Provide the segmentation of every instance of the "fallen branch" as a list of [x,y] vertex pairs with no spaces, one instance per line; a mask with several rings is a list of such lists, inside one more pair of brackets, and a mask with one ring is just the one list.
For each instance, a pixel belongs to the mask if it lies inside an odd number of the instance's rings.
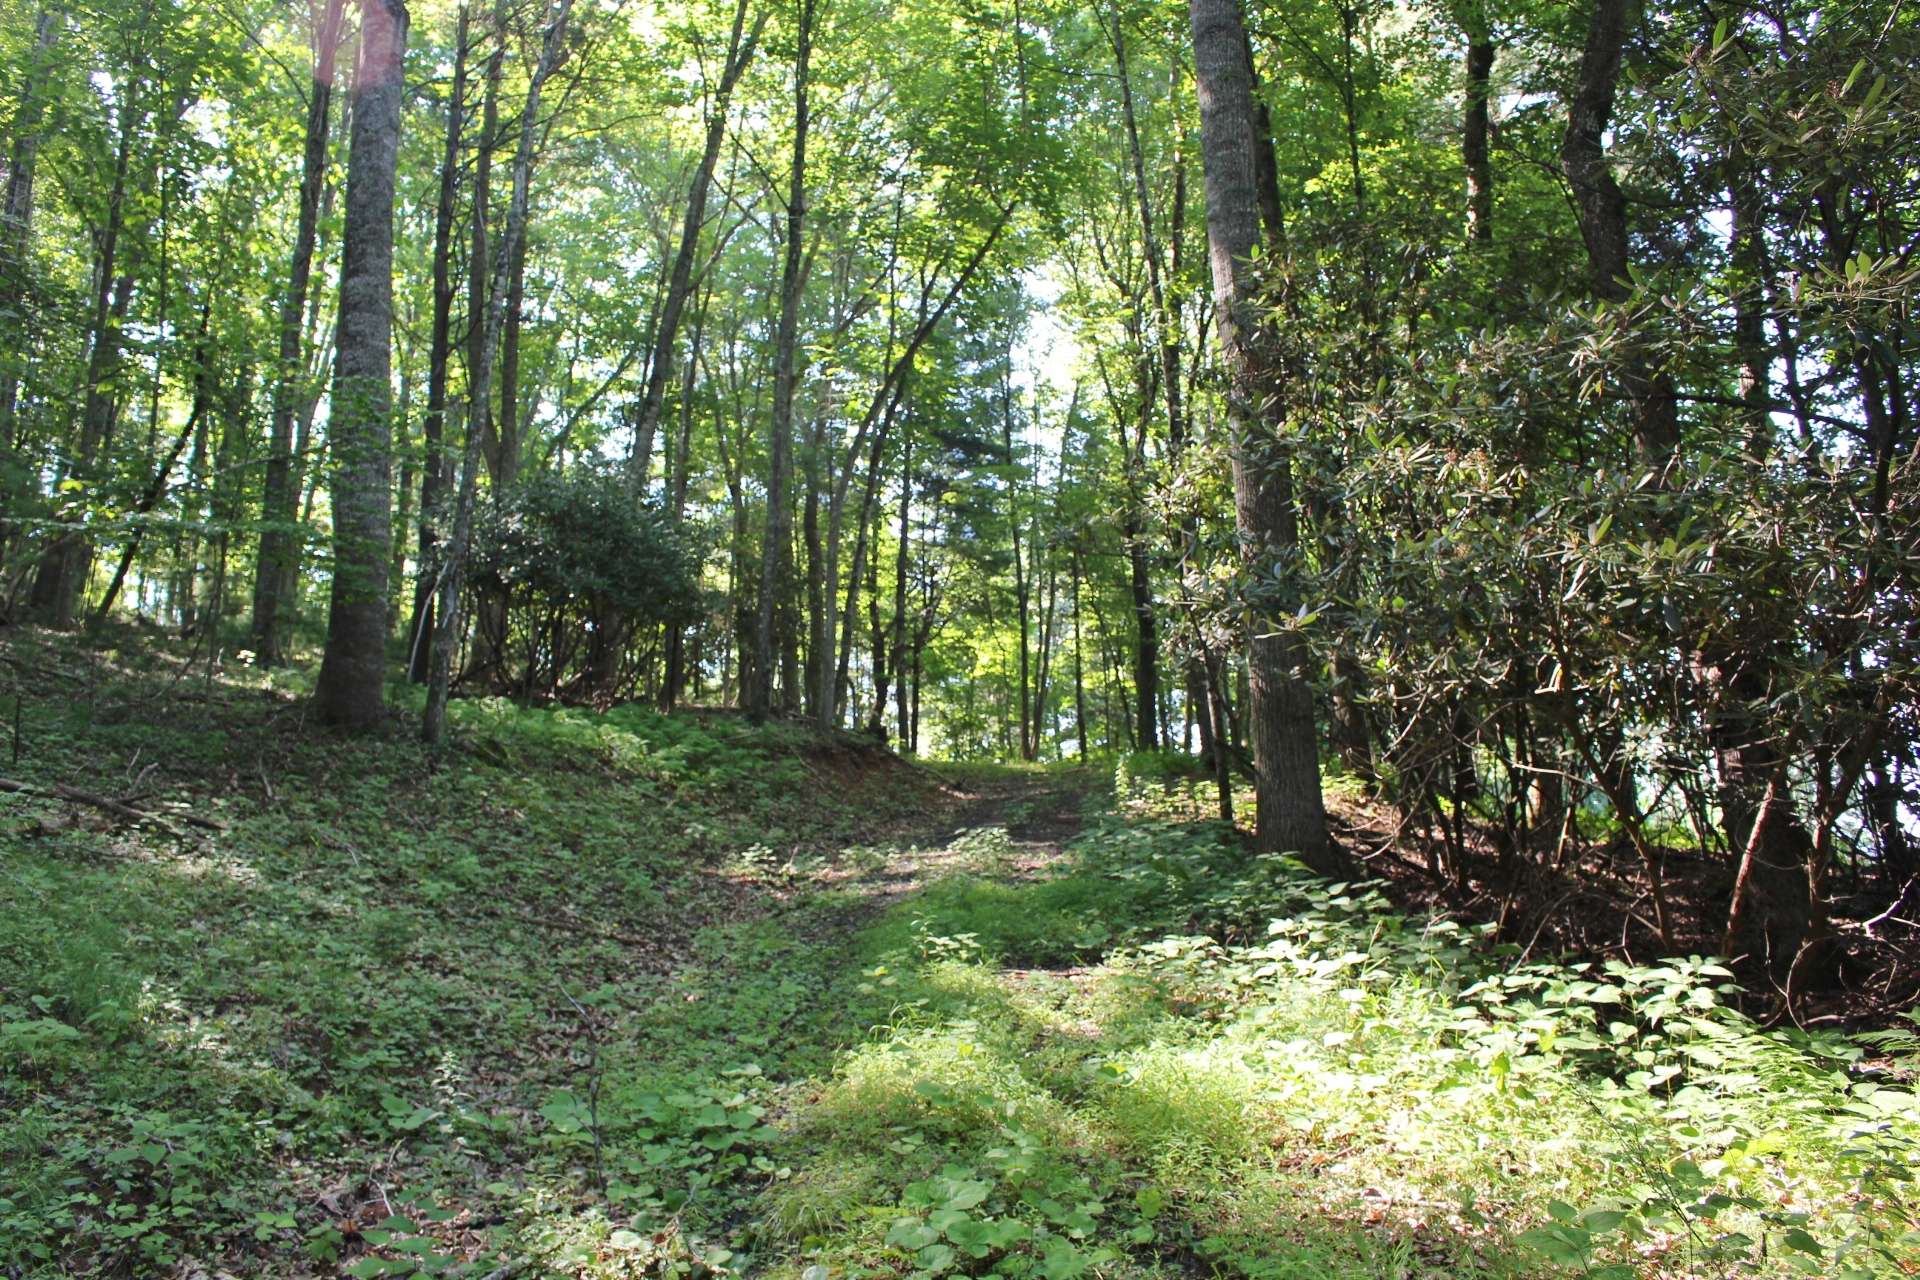
[[229,829],[224,823],[189,812],[157,813],[135,807],[129,803],[62,784],[42,787],[0,777],[0,792],[27,795],[85,805],[99,809],[130,823],[154,825],[178,837],[185,837],[168,819],[176,818],[193,826],[216,832],[224,832]]

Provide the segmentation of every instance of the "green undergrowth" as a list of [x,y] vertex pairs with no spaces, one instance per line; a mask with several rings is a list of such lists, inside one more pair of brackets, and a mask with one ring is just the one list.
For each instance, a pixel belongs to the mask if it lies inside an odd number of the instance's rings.
[[[283,676],[193,671],[150,649],[82,650],[16,640],[5,654],[19,697],[20,751],[1,774],[34,790],[0,794],[0,1276],[776,1277],[782,1280],[1141,1277],[1902,1276],[1920,1255],[1911,1185],[1920,1149],[1909,1035],[1868,1041],[1755,1027],[1730,1006],[1725,972],[1702,958],[1636,968],[1525,962],[1470,928],[1396,914],[1371,886],[1327,884],[1284,859],[1251,857],[1223,826],[1174,821],[1194,780],[1156,760],[1129,760],[1112,792],[1085,770],[947,769],[949,789],[856,741],[707,714],[592,713],[459,701],[451,751],[427,755],[405,728],[350,741],[315,732]],[[64,785],[141,810],[144,820],[47,794]],[[1048,845],[1079,809],[1084,827],[1063,852]]]
[[866,934],[862,997],[885,1016],[791,1121],[802,1171],[770,1188],[763,1218],[775,1275],[1044,1277],[1192,1275],[1261,1277],[1906,1275],[1920,1255],[1911,1178],[1920,1167],[1920,1116],[1901,1061],[1920,1041],[1895,1035],[1870,1046],[1832,1035],[1761,1031],[1728,1005],[1727,971],[1699,957],[1643,967],[1523,963],[1472,929],[1397,915],[1368,885],[1325,884],[1283,858],[1249,858],[1213,827],[1107,819],[1086,832],[1054,875],[1021,884],[959,875],[900,905]]
[[[18,711],[18,750],[0,773],[40,792],[0,798],[0,1276],[483,1274],[516,1258],[596,1255],[639,1214],[659,1212],[687,1239],[725,1216],[714,1191],[765,1172],[756,1059],[778,1051],[779,1027],[812,1005],[833,952],[806,943],[807,896],[755,873],[752,851],[827,867],[851,841],[883,842],[897,824],[926,824],[932,784],[856,742],[716,715],[522,709],[500,702],[455,701],[451,750],[427,754],[398,714],[390,731],[349,741],[307,725],[297,675],[204,671],[147,646],[103,651],[16,634],[7,640],[5,712]],[[63,787],[126,803],[147,821],[47,794]]]

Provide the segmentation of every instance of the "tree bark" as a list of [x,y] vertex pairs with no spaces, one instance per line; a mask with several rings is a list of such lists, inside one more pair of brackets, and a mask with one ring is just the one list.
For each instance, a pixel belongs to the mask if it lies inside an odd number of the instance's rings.
[[315,38],[296,232],[288,280],[279,315],[279,362],[274,385],[269,455],[264,474],[262,505],[263,526],[258,549],[252,607],[252,643],[258,664],[276,666],[284,659],[282,645],[284,594],[291,584],[298,520],[298,495],[293,461],[295,420],[300,403],[300,382],[306,370],[303,352],[304,323],[317,237],[317,226],[327,166],[331,103],[343,14],[343,0],[326,0]]
[[775,662],[775,602],[786,581],[792,521],[787,495],[792,441],[792,426],[798,358],[798,313],[805,282],[803,248],[806,206],[806,147],[810,122],[809,69],[816,0],[801,0],[796,41],[794,134],[779,313],[776,331],[774,393],[770,432],[767,513],[757,611],[756,662],[748,713],[755,722],[764,722],[771,713]]
[[409,680],[423,685],[429,677],[435,601],[434,580],[439,571],[442,507],[452,483],[452,459],[446,448],[446,413],[452,349],[452,305],[456,290],[452,272],[452,243],[456,202],[458,198],[464,125],[470,9],[464,2],[458,11],[454,69],[443,148],[433,256],[434,311],[430,354],[428,400],[423,426],[424,460],[420,504],[418,573],[409,628]]
[[1465,23],[1468,40],[1465,61],[1465,106],[1462,135],[1462,154],[1467,176],[1467,233],[1470,240],[1483,245],[1493,241],[1493,179],[1490,158],[1490,79],[1495,57],[1495,47],[1487,30],[1484,15],[1476,14]]
[[[98,458],[113,430],[118,405],[109,384],[118,370],[121,352],[121,329],[133,292],[133,278],[119,274],[119,242],[124,229],[128,178],[134,140],[145,117],[142,99],[143,82],[134,80],[122,91],[119,107],[119,135],[106,223],[99,233],[95,272],[97,284],[89,333],[91,345],[86,373],[80,439],[68,476],[83,483],[91,482]],[[92,555],[92,542],[82,529],[58,533],[38,566],[29,599],[30,610],[52,627],[71,628]]]
[[30,293],[29,258],[35,172],[50,69],[50,57],[61,28],[61,18],[53,7],[42,7],[36,25],[33,64],[38,72],[24,83],[12,125],[12,137],[4,195],[0,197],[0,315],[8,315],[6,350],[0,350],[0,521],[4,518],[16,491],[15,462],[17,408],[22,365],[29,344],[23,323]]
[[[204,439],[204,423],[210,408],[211,367],[207,336],[211,308],[203,305],[199,334],[196,345],[192,403],[189,412],[165,458],[157,465],[148,485],[129,514],[137,518],[151,513],[165,495],[168,481],[190,439],[199,431]],[[116,601],[139,551],[146,525],[137,522],[130,530],[114,575],[94,612],[90,626],[97,627],[104,623]]]
[[635,424],[636,439],[649,442],[644,454],[637,447],[633,457],[633,480],[636,491],[643,491],[647,482],[648,457],[663,414],[667,388],[674,372],[674,356],[685,306],[694,288],[694,268],[711,186],[724,140],[731,97],[742,74],[753,59],[765,21],[764,11],[750,30],[745,29],[749,0],[737,0],[727,55],[711,108],[701,160],[689,188],[687,208],[667,288],[659,316],[645,389]]
[[1023,760],[1033,760],[1032,707],[1030,676],[1030,625],[1031,583],[1022,536],[1022,521],[1019,508],[1018,458],[1013,435],[1012,389],[1010,374],[1003,383],[1002,406],[1002,445],[1010,477],[1008,488],[1008,522],[1011,534],[1018,633],[1019,756]]
[[402,0],[363,0],[359,57],[355,75],[334,382],[330,420],[335,559],[326,646],[315,692],[315,710],[322,723],[365,729],[383,720],[392,459],[390,409],[394,197],[402,113],[404,53],[410,16]]
[[[529,81],[512,170],[512,186],[501,243],[493,265],[493,275],[469,393],[470,403],[477,408],[485,406],[492,394],[492,355],[500,346],[506,325],[510,278],[527,222],[532,164],[543,86],[561,59],[573,0],[556,0],[538,62]],[[434,653],[422,726],[422,739],[432,746],[444,739],[453,653],[460,632],[459,601],[462,574],[471,543],[482,437],[470,425],[464,457],[452,537],[441,579]]]
[[468,377],[467,429],[469,442],[476,440],[491,471],[496,444],[493,439],[494,423],[491,396],[477,398],[471,393],[483,358],[491,365],[495,348],[484,350],[493,262],[490,231],[493,156],[499,144],[499,95],[507,47],[508,5],[502,0],[497,6],[492,25],[496,44],[486,63],[480,127],[476,143],[472,189],[468,266],[465,355]]
[[[1298,550],[1298,530],[1291,475],[1291,451],[1285,439],[1285,387],[1276,385],[1279,370],[1257,303],[1253,263],[1261,227],[1250,53],[1238,0],[1193,0],[1190,6],[1196,80],[1201,107],[1207,217],[1217,330],[1230,377],[1228,396],[1236,518],[1247,568],[1266,572],[1277,557],[1284,562]],[[1320,788],[1312,695],[1307,678],[1305,645],[1298,636],[1257,619],[1249,643],[1254,751],[1258,777],[1256,842],[1264,850],[1295,852],[1317,868],[1334,870]],[[1293,603],[1281,598],[1276,613]]]

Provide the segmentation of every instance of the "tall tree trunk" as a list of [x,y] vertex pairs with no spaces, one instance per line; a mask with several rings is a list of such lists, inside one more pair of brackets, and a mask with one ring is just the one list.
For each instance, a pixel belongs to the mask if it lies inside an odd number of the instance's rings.
[[806,147],[810,122],[809,71],[816,0],[800,0],[798,29],[796,33],[794,137],[782,275],[780,311],[776,329],[774,394],[770,436],[767,517],[757,615],[755,678],[748,709],[754,721],[763,721],[771,714],[775,656],[775,601],[785,582],[792,522],[787,493],[798,355],[798,315],[805,282],[803,248],[806,206]]
[[1072,559],[1072,575],[1075,723],[1079,760],[1084,766],[1088,757],[1088,740],[1081,616],[1081,593],[1082,571],[1080,550],[1076,547]]
[[882,448],[919,352],[944,319],[988,257],[1011,220],[1012,206],[1001,206],[999,220],[952,279],[937,305],[931,302],[931,287],[922,292],[916,325],[898,355],[892,360],[850,439],[844,461],[836,461],[831,451],[823,453],[828,503],[826,533],[822,563],[824,580],[821,601],[824,617],[816,617],[818,645],[814,651],[815,679],[820,696],[817,706],[821,727],[831,727],[835,712],[834,653],[840,630],[838,582],[840,552],[849,487],[861,449],[876,435]]
[[315,693],[315,709],[321,721],[352,728],[367,728],[383,719],[392,458],[390,410],[394,196],[402,115],[403,63],[410,15],[401,0],[363,0],[359,58],[355,75],[334,382],[330,419],[335,560],[326,645]]
[[477,440],[490,471],[496,449],[491,395],[477,399],[472,392],[482,360],[490,365],[498,348],[486,349],[486,318],[489,313],[489,289],[494,267],[490,234],[492,211],[492,168],[499,141],[499,97],[508,41],[508,4],[500,0],[492,22],[495,45],[485,65],[480,130],[476,142],[472,188],[468,265],[465,356],[468,376],[467,429],[469,440]]
[[[869,564],[869,549],[872,542],[877,541],[879,524],[876,518],[876,506],[883,477],[885,452],[904,389],[899,387],[895,394],[880,428],[874,435],[869,457],[863,495],[856,522],[854,551],[842,617],[844,633],[838,647],[834,689],[837,716],[851,705],[850,659],[855,646],[858,593]],[[884,654],[876,651],[878,661],[875,678],[884,680]]]
[[[134,141],[145,115],[141,101],[144,83],[135,79],[123,89],[119,106],[119,134],[106,222],[99,233],[94,306],[89,332],[91,346],[86,375],[80,439],[67,477],[85,483],[91,481],[100,453],[112,434],[118,401],[110,384],[120,364],[122,324],[131,302],[133,278],[119,274],[119,241],[124,229],[128,178]],[[59,628],[71,627],[92,555],[92,543],[83,530],[68,530],[57,535],[39,562],[29,599],[30,609],[49,625]]]
[[506,318],[499,359],[500,396],[496,433],[496,448],[491,477],[496,492],[516,484],[522,465],[524,425],[520,413],[520,356],[525,297],[525,274],[528,245],[524,232],[516,241],[506,305]]
[[[908,572],[910,562],[912,491],[912,435],[909,429],[903,441],[899,519],[895,571],[891,667],[898,685],[896,714],[898,735],[904,746],[908,740],[907,628]],[[885,714],[886,691],[881,687],[877,698],[876,720]]]
[[[0,351],[0,522],[4,519],[18,488],[14,455],[17,442],[16,423],[22,364],[30,344],[23,324],[31,287],[29,265],[34,181],[53,49],[63,21],[54,7],[45,6],[38,16],[31,66],[36,70],[23,84],[13,122],[6,185],[0,200],[0,315],[10,316],[0,334],[5,346]],[[6,536],[6,526],[0,523],[0,540]]]
[[284,594],[290,584],[297,532],[299,492],[294,479],[294,430],[304,373],[303,332],[317,236],[317,225],[328,160],[330,110],[343,17],[343,0],[326,0],[316,31],[295,239],[287,286],[279,314],[279,360],[274,385],[269,454],[265,470],[262,503],[263,526],[259,544],[252,603],[252,642],[257,662],[270,667],[284,660],[282,645]]
[[[506,325],[511,273],[525,229],[534,151],[543,87],[562,57],[573,0],[555,0],[537,64],[529,81],[512,170],[510,199],[492,280],[469,391],[470,404],[482,412],[492,393],[492,355],[500,347]],[[450,692],[452,655],[460,633],[459,600],[462,574],[471,543],[482,435],[470,427],[464,456],[452,538],[442,576],[432,667],[422,725],[423,741],[438,744],[445,734],[447,700]]]
[[[169,479],[188,443],[199,432],[204,441],[204,423],[210,410],[212,374],[208,341],[210,305],[203,305],[198,338],[196,342],[192,400],[190,410],[165,458],[157,465],[149,483],[129,514],[137,518],[151,513],[165,496]],[[147,525],[137,522],[132,525],[112,580],[96,608],[90,625],[97,627],[106,621],[139,552]]]
[[420,507],[418,574],[409,629],[408,676],[413,683],[424,684],[429,677],[435,601],[434,580],[440,570],[438,549],[441,539],[442,506],[452,483],[453,461],[446,444],[446,413],[452,349],[452,305],[456,291],[452,271],[452,242],[461,166],[461,150],[464,127],[470,5],[463,3],[458,11],[454,69],[443,148],[432,267],[434,296],[427,407],[423,424],[424,452]]
[[702,158],[689,187],[687,209],[656,329],[646,385],[635,423],[636,441],[647,441],[644,452],[637,447],[633,456],[633,477],[635,490],[645,490],[651,447],[663,415],[666,393],[674,372],[674,358],[684,309],[694,287],[694,268],[712,182],[723,144],[731,98],[738,81],[754,57],[766,18],[764,11],[748,31],[745,24],[750,0],[736,0],[732,29],[721,77],[711,104]]
[[[702,299],[693,316],[688,355],[683,372],[679,410],[679,430],[667,486],[669,519],[676,528],[683,524],[692,472],[691,459],[694,413],[694,394],[710,295]],[[686,681],[688,627],[676,623],[670,625],[665,673],[662,686],[660,703],[662,711],[671,712],[681,696]]]
[[[1182,381],[1180,328],[1170,308],[1162,278],[1161,259],[1130,84],[1124,29],[1117,11],[1110,36],[1119,80],[1132,174],[1135,203],[1141,228],[1150,300],[1154,309],[1161,382],[1167,407],[1169,460],[1177,466],[1186,448],[1187,432],[1181,397]],[[1206,658],[1198,652],[1187,655],[1184,674],[1189,714],[1198,723],[1202,759],[1216,765],[1212,704],[1207,695]],[[1190,511],[1183,516],[1176,535],[1174,550],[1184,581],[1198,536],[1198,516]],[[1185,186],[1185,162],[1177,150],[1175,156],[1176,198],[1172,233],[1173,273],[1178,276]],[[1231,814],[1231,792],[1224,785],[1218,794],[1223,813]],[[1265,129],[1256,117],[1256,157]]]
[[[1282,373],[1258,312],[1253,264],[1261,229],[1250,52],[1238,0],[1192,0],[1190,7],[1196,80],[1201,106],[1207,216],[1217,329],[1230,377],[1228,403],[1236,518],[1248,568],[1266,570],[1274,558],[1293,555],[1299,542],[1291,472],[1291,452],[1283,440],[1286,387],[1274,385]],[[1256,618],[1249,642],[1254,750],[1257,773],[1257,843],[1262,849],[1292,851],[1319,868],[1334,870],[1321,795],[1306,647],[1299,637]],[[1272,612],[1290,611],[1291,600],[1280,599]]]
[[820,516],[822,478],[820,474],[825,422],[817,417],[811,427],[803,464],[805,487],[802,534],[806,557],[805,583],[808,627],[808,656],[807,709],[823,730],[833,726],[831,675],[832,624],[826,602],[831,590],[826,581],[827,571]]
[[1008,495],[1008,522],[1011,535],[1018,635],[1017,649],[1018,667],[1019,755],[1022,760],[1032,760],[1032,714],[1030,671],[1030,577],[1022,535],[1022,522],[1019,506],[1018,456],[1013,435],[1013,392],[1009,375],[1002,387],[1002,447],[1009,472]]

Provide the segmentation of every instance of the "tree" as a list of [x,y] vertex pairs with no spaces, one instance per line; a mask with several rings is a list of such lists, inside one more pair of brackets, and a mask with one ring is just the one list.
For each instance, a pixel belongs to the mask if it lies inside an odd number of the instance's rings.
[[797,380],[799,313],[806,272],[804,249],[807,191],[806,146],[811,124],[809,82],[816,0],[799,0],[798,25],[795,34],[793,135],[774,361],[774,384],[767,480],[767,511],[757,611],[754,682],[749,702],[750,714],[759,722],[771,715],[775,664],[775,601],[786,580],[791,532],[791,513],[787,493],[792,445],[795,386]]
[[[542,90],[565,52],[572,0],[554,0],[538,62],[529,82],[512,171],[512,192],[494,269],[484,327],[467,393],[472,406],[485,406],[491,397],[492,359],[506,327],[511,277],[525,231],[536,133],[539,127]],[[451,541],[440,575],[438,621],[421,736],[431,745],[444,738],[454,647],[460,630],[459,605],[465,560],[471,545],[482,433],[480,421],[470,421]]]
[[313,58],[294,247],[279,316],[278,367],[274,387],[271,433],[262,500],[263,525],[256,564],[252,625],[255,660],[268,667],[282,662],[282,613],[296,587],[294,576],[299,501],[294,468],[294,425],[302,394],[304,326],[317,237],[317,227],[326,172],[331,105],[345,0],[326,0],[313,33]]
[[390,409],[394,192],[402,118],[403,73],[409,14],[401,0],[363,0],[360,44],[355,73],[334,383],[330,414],[335,561],[325,651],[315,693],[316,710],[322,722],[367,729],[384,718],[392,466]]
[[1229,375],[1228,397],[1236,522],[1249,574],[1269,576],[1277,565],[1284,586],[1277,599],[1254,599],[1259,614],[1248,639],[1252,737],[1257,776],[1257,843],[1264,849],[1296,852],[1311,864],[1332,866],[1320,782],[1306,646],[1282,612],[1300,594],[1284,582],[1300,546],[1284,408],[1286,388],[1274,381],[1284,373],[1273,360],[1267,320],[1260,314],[1255,269],[1261,232],[1250,53],[1238,0],[1195,0],[1190,4],[1196,84],[1200,95],[1208,236],[1214,288],[1215,322]]

